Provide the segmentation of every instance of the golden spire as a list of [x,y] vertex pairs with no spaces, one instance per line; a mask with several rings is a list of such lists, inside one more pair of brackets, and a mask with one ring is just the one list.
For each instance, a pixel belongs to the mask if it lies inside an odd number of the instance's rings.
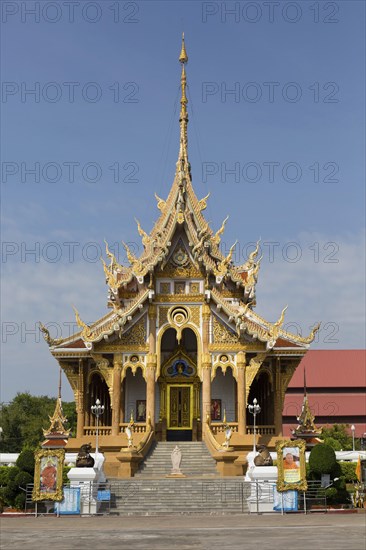
[[305,366],[304,369],[304,396],[302,408],[301,413],[297,420],[299,424],[292,434],[300,435],[300,438],[302,433],[311,433],[315,435],[320,435],[322,432],[322,428],[318,428],[315,424],[315,418],[311,411],[309,404],[307,394],[306,381],[306,377]]
[[67,421],[67,418],[64,416],[62,408],[61,391],[61,378],[62,374],[61,367],[60,365],[59,372],[59,381],[58,396],[56,400],[55,410],[52,416],[48,416],[51,423],[48,429],[49,430],[43,429],[44,436],[49,436],[56,435],[61,436],[67,439],[69,436],[70,430],[65,429],[64,425]]
[[187,129],[188,123],[188,117],[187,106],[188,100],[186,94],[186,78],[185,65],[188,61],[188,57],[185,49],[184,32],[182,38],[182,46],[179,61],[182,65],[181,78],[181,97],[180,101],[181,105],[179,123],[180,121],[180,145],[178,162],[177,169],[181,173],[188,169],[188,153],[187,149],[188,141]]
[[182,46],[180,55],[179,59],[180,63],[184,63],[183,64],[188,62],[188,58],[185,47],[184,35],[184,31],[182,34]]

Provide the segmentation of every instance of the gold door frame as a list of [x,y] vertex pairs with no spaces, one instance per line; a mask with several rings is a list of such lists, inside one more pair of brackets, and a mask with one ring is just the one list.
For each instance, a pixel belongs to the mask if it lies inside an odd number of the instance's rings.
[[[193,395],[193,384],[168,384],[167,387],[167,430],[192,430],[193,422],[193,406],[194,402]],[[170,424],[171,419],[170,418],[170,396],[171,388],[178,388],[181,387],[189,387],[189,400],[190,404],[189,423],[189,427],[171,427]]]

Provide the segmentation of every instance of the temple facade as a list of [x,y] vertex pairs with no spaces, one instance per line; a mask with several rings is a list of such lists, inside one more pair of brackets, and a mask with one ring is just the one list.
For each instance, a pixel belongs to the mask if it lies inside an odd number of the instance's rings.
[[96,419],[90,410],[97,398],[105,407],[99,420],[99,446],[107,457],[107,472],[117,473],[116,454],[127,445],[125,428],[133,425],[134,445],[142,447],[148,433],[158,441],[203,440],[214,446],[223,442],[225,425],[232,428],[231,445],[244,453],[253,443],[253,417],[246,406],[256,397],[262,408],[256,419],[258,436],[266,443],[273,444],[282,433],[282,411],[286,389],[297,366],[313,340],[317,327],[306,338],[283,331],[285,308],[274,323],[268,322],[255,311],[257,305],[255,291],[260,268],[259,243],[243,265],[234,265],[232,259],[235,243],[226,257],[219,248],[226,221],[215,233],[204,218],[208,197],[198,199],[193,189],[191,169],[188,157],[188,120],[186,88],[186,65],[188,60],[184,40],[179,60],[181,65],[180,134],[179,151],[174,180],[167,198],[156,197],[159,217],[149,234],[136,222],[144,250],[139,258],[125,245],[129,265],[121,265],[106,244],[106,261],[102,260],[105,278],[109,291],[108,310],[105,316],[90,325],[85,324],[76,309],[76,320],[80,330],[68,338],[53,340],[44,326],[43,331],[53,357],[58,361],[74,392],[77,411],[77,437],[69,439],[68,449],[77,449],[83,443],[95,441]]

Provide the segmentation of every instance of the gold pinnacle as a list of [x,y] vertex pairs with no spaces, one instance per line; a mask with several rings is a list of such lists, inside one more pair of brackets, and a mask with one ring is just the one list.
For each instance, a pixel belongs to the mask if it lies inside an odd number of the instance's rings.
[[188,58],[187,53],[185,48],[184,33],[183,31],[182,36],[182,46],[179,58],[179,62],[183,64],[188,62]]

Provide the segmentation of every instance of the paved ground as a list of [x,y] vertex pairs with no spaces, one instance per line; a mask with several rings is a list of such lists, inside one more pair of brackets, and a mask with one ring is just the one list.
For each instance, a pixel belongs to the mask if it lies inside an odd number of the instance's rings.
[[0,518],[1,540],[0,548],[4,550],[71,550],[75,549],[104,550],[108,549],[135,550],[214,550],[218,549],[245,550],[364,550],[366,546],[366,514],[348,514],[271,515],[203,516],[119,517],[88,517],[78,518],[64,517],[60,518],[46,517]]

